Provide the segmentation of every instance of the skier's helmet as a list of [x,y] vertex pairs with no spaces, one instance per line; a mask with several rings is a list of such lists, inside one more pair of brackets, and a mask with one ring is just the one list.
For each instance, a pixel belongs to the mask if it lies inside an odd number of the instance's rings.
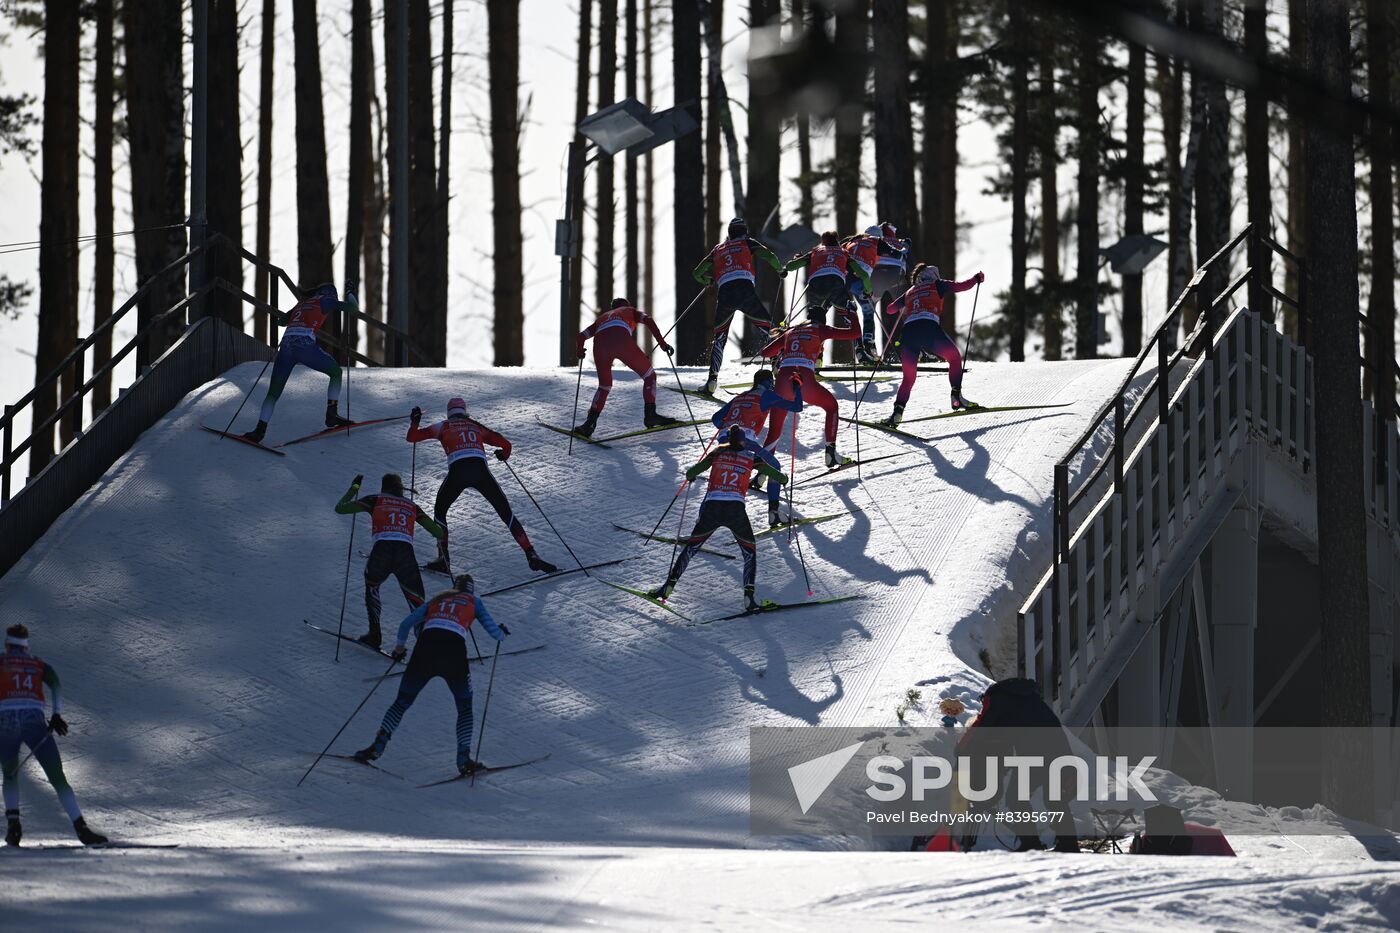
[[884,238],[892,240],[897,237],[897,229],[894,224],[884,220],[880,225],[881,231]]
[[865,235],[868,236],[878,238],[884,236],[883,229],[880,225],[872,225],[865,230]]
[[458,575],[454,579],[454,586],[457,591],[469,594],[474,594],[475,585],[473,576],[469,573],[463,573]]
[[745,220],[741,218],[734,218],[729,222],[728,229],[728,237],[731,239],[742,238],[748,236],[748,228]]
[[614,309],[633,306],[630,300],[624,297],[617,297],[611,302],[610,309]]
[[822,246],[833,247],[839,246],[840,242],[839,235],[836,231],[827,231],[822,233],[820,241]]
[[915,284],[925,284],[934,282],[940,278],[940,271],[937,266],[930,264],[921,264],[915,271],[914,278]]
[[25,649],[29,646],[29,631],[25,625],[17,623],[7,627],[4,643],[6,647],[11,647]]
[[334,284],[328,282],[317,286],[314,292],[314,296],[320,299],[330,301],[334,301],[338,299],[338,293]]
[[449,416],[456,415],[467,416],[467,407],[464,399],[460,397],[453,397],[448,400],[447,405],[447,411]]
[[773,382],[773,373],[770,369],[764,368],[760,368],[754,375],[752,384],[756,387],[760,385],[771,385]]

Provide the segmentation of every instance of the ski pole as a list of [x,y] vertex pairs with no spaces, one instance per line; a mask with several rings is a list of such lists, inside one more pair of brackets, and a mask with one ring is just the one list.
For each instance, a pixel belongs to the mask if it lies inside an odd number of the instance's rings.
[[346,565],[342,596],[342,603],[338,625],[336,650],[334,660],[338,664],[340,645],[343,640],[343,624],[348,594],[348,578],[353,548],[354,534],[358,513],[353,513],[352,518],[352,526],[347,553]]
[[980,295],[980,286],[981,282],[979,281],[976,286],[974,294],[974,303],[969,322],[968,333],[965,342],[965,346],[963,354],[963,360],[964,366],[966,366],[975,317],[978,299]]
[[28,754],[19,764],[16,768],[15,773],[17,776],[20,770],[27,761],[34,756],[38,749],[53,737],[53,733],[52,726],[46,729],[44,738],[41,741],[31,748]]
[[790,462],[789,493],[789,541],[795,541],[804,575],[804,581],[809,599],[813,594],[800,541],[800,534],[797,533],[796,526],[793,522],[793,492],[792,488],[795,483],[795,461],[797,413],[793,414],[792,443],[792,457]]
[[[863,478],[861,464],[862,453],[861,446],[860,423],[858,419],[853,419],[855,422],[855,427],[857,456],[856,461],[858,476],[858,482],[862,482]],[[852,371],[852,384],[853,396],[856,393],[857,375],[855,368],[853,366]]]
[[[681,381],[672,355],[668,353],[668,359],[688,413],[689,421],[696,422],[694,414],[689,402],[689,396],[684,389]],[[699,424],[694,425],[697,435],[697,442],[701,443],[703,450],[704,446],[703,436],[700,431]]]
[[502,461],[508,469],[554,533],[565,547],[568,552],[578,565],[579,569],[587,576],[591,575],[547,515],[513,468],[506,459]]
[[651,531],[647,536],[648,542],[653,539],[660,525],[675,503],[680,498],[682,491],[690,484],[688,479],[679,488]]
[[415,441],[412,446],[411,469],[411,479],[410,484],[411,498],[416,499],[416,454],[417,442]]
[[[485,727],[489,710],[489,704],[493,686],[497,663],[499,658],[501,642],[497,641],[490,675],[488,679],[488,688],[483,708],[483,714],[481,728],[477,738],[477,749],[474,758],[479,766],[481,762],[480,752],[484,738]],[[474,769],[469,787],[474,785],[477,769]]]
[[673,548],[671,560],[671,568],[674,568],[675,564],[677,551],[683,534],[684,521],[688,506],[688,502],[690,495],[691,485],[688,481],[685,485],[687,491],[682,506],[682,510],[679,517],[676,536],[673,542]]
[[689,304],[676,318],[671,326],[662,336],[663,342],[668,335],[669,336],[674,329],[696,304],[703,295],[705,295],[709,288],[708,284],[699,291]]
[[235,421],[263,376],[266,372],[268,366],[273,362],[270,358],[264,365],[258,376],[248,390],[235,413],[230,419],[223,433],[228,434],[231,430]]
[[[865,396],[875,376],[888,357],[891,348],[898,348],[900,341],[889,342],[888,340],[876,367],[872,367],[871,373],[865,385],[857,399],[853,418],[859,419],[859,410]],[[901,333],[900,328],[908,309],[907,301],[900,311],[891,334]]]
[[330,748],[354,719],[395,666],[399,663],[397,659],[391,659],[391,662],[384,675],[377,679],[371,689],[342,726],[331,739],[323,750],[316,758],[295,786],[300,786],[318,763],[328,752]]
[[571,456],[572,452],[572,444],[574,437],[574,432],[577,426],[577,409],[581,391],[581,379],[583,362],[583,358],[581,355],[578,361],[578,373],[576,383],[576,392],[572,417],[568,450],[568,455]]

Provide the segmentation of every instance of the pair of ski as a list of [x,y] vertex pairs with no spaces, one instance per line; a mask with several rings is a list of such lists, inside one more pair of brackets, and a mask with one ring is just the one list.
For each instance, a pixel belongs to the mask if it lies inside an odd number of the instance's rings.
[[704,420],[684,421],[597,438],[585,436],[577,431],[547,423],[537,417],[537,422],[543,427],[560,434],[572,437],[598,447],[609,449],[610,443],[630,438],[650,435],[673,429],[691,427],[708,423]]
[[[843,512],[817,516],[796,518],[785,521],[754,534],[755,539],[771,536],[793,527],[824,522],[835,519],[847,514]],[[649,540],[668,544],[677,545],[685,543],[682,539],[658,535],[651,535],[613,522],[613,527]],[[702,547],[700,551],[727,559],[734,559],[734,555]]]
[[[917,422],[923,422],[986,413],[1049,409],[1068,407],[1069,403],[1039,405],[975,406],[921,417],[902,419],[901,425]],[[872,421],[850,418],[841,418],[845,422],[860,425],[926,444],[930,440],[881,421]]]
[[863,595],[856,594],[795,603],[779,603],[769,600],[762,600],[757,608],[706,620],[695,620],[674,608],[665,600],[652,596],[645,591],[628,587],[600,578],[600,581],[616,589],[642,599],[678,617],[690,626],[705,625],[779,611],[809,608],[846,602],[863,598]]
[[330,428],[275,445],[267,445],[231,431],[227,431],[201,424],[201,428],[220,437],[236,441],[272,454],[282,456],[286,455],[282,448],[315,440],[347,431],[353,428],[370,426],[404,420],[410,416],[399,416],[354,422],[350,424]]
[[[448,778],[415,786],[420,789],[451,783],[475,776],[480,777],[539,763],[551,757],[552,752],[527,760],[504,765],[478,767],[473,771],[463,772]],[[370,768],[397,779],[406,780],[403,776],[388,770],[372,762],[360,760],[351,755],[327,753],[324,757],[352,763]]]
[[44,843],[2,847],[4,848],[39,851],[46,850],[99,850],[122,849],[172,849],[181,847],[179,843],[146,843],[109,840],[105,843],[93,845],[78,843]]
[[[314,624],[304,618],[303,623],[311,628],[376,653],[383,657],[392,659],[391,653],[363,642],[356,637]],[[522,648],[502,651],[498,654],[502,657],[527,653],[544,649],[544,644]],[[492,660],[496,654],[477,656],[469,656],[467,660],[471,662],[482,662]],[[396,672],[381,677],[369,678],[371,680],[379,680],[402,676],[402,672]]]

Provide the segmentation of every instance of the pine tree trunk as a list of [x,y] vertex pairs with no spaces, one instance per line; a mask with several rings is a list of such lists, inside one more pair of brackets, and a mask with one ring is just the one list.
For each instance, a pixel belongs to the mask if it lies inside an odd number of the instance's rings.
[[[720,239],[722,170],[721,161],[721,95],[718,89],[722,66],[721,54],[724,4],[722,0],[709,0],[701,7],[706,43],[706,64],[708,76],[706,83],[705,170],[705,240],[707,245],[718,243]],[[703,313],[708,327],[713,328],[716,322],[717,304],[716,289],[710,288],[705,294]],[[751,85],[750,102],[754,99],[754,89]]]
[[[208,272],[211,277],[218,277],[241,289],[243,278],[243,260],[237,250],[242,247],[242,180],[239,78],[239,24],[236,0],[209,0],[208,85],[208,150],[214,157],[208,160],[206,213],[210,230],[221,234],[232,244],[216,247],[209,257]],[[217,289],[205,299],[205,314],[219,318],[239,330],[243,325],[243,305],[238,297]]]
[[409,142],[409,222],[411,234],[409,244],[409,335],[427,356],[426,365],[446,366],[446,308],[441,294],[436,240],[439,232],[437,178],[435,159],[431,25],[429,0],[408,0],[408,95],[410,102],[424,102],[418,106],[410,106],[408,116]]
[[1077,258],[1076,269],[1076,359],[1087,359],[1097,357],[1098,333],[1098,302],[1099,198],[1101,154],[1101,126],[1098,100],[1099,80],[1099,41],[1095,33],[1082,27],[1078,43],[1077,142],[1078,169],[1076,231]]
[[[842,231],[857,230],[860,188],[860,162],[865,116],[866,84],[864,71],[860,71],[858,82],[853,75],[848,86],[843,87],[841,105],[835,116],[835,149],[833,167],[833,203],[836,228]],[[868,53],[868,21],[860,4],[841,4],[836,7],[834,40],[838,56],[847,61],[864,60]]]
[[[1290,113],[1288,121],[1288,160],[1286,180],[1288,191],[1288,249],[1298,256],[1306,256],[1307,202],[1306,172],[1307,166],[1303,126],[1307,115]],[[1305,22],[1305,0],[1289,0],[1289,46],[1288,55],[1290,65],[1300,70],[1307,68],[1307,38]],[[1296,298],[1300,293],[1300,285],[1295,264],[1285,262],[1285,293]],[[1284,331],[1296,340],[1300,335],[1298,313],[1285,305],[1284,318]]]
[[876,171],[876,209],[881,221],[893,221],[904,235],[920,243],[918,209],[915,182],[912,121],[909,96],[909,0],[872,0],[872,43],[878,53],[874,58],[874,114]]
[[[96,27],[94,83],[94,260],[93,283],[94,305],[94,330],[112,316],[114,302],[114,272],[115,250],[114,240],[113,163],[115,94],[114,77],[114,23],[113,0],[96,0],[94,7]],[[93,343],[93,373],[97,372],[111,360],[112,338],[109,329]],[[92,395],[94,416],[110,405],[112,382],[110,374],[96,381]]]
[[[373,128],[371,134],[371,163],[365,176],[366,192],[363,199],[365,236],[363,247],[364,278],[361,284],[360,300],[363,312],[374,320],[385,321],[384,228],[388,204],[384,187],[383,168],[386,163],[385,150],[384,114],[380,106],[373,77],[375,73],[372,41],[369,49],[370,61],[368,69],[371,79],[369,90]],[[367,328],[365,354],[377,363],[389,363],[388,343],[383,332],[376,328]]]
[[[783,117],[772,104],[772,97],[762,93],[763,89],[750,85],[748,120],[748,159],[745,209],[752,234],[761,239],[783,226],[779,211],[779,186],[781,171],[780,137]],[[781,0],[749,0],[749,22],[752,29],[778,25],[781,17]],[[756,290],[772,316],[772,306],[777,299],[780,282],[775,272],[763,262],[756,266]],[[746,354],[756,353],[763,340],[764,332],[752,321],[745,319],[743,323],[743,349]]]
[[[1353,140],[1309,122],[1305,127],[1307,156],[1309,275],[1316,281],[1309,294],[1326,297],[1311,303],[1316,453],[1319,588],[1328,596],[1321,603],[1321,683],[1335,687],[1322,691],[1320,716],[1336,734],[1334,741],[1346,743],[1346,728],[1371,726],[1371,676],[1365,503],[1363,489],[1363,415],[1357,385],[1358,314],[1359,310],[1357,229]],[[1351,88],[1348,5],[1341,0],[1307,0],[1308,77],[1342,95]],[[1370,818],[1373,806],[1370,738],[1366,738],[1323,758],[1322,803],[1343,814]]]
[[443,4],[442,26],[443,27],[440,84],[440,115],[438,141],[439,146],[436,185],[437,295],[444,312],[444,338],[443,365],[447,364],[446,345],[446,311],[450,306],[450,204],[451,194],[450,171],[452,120],[453,45],[455,40],[453,16],[454,2],[447,0]]
[[[1254,88],[1246,92],[1245,138],[1246,154],[1248,216],[1256,234],[1273,235],[1268,98],[1262,88]],[[1272,252],[1257,238],[1251,238],[1249,245],[1249,264],[1255,272],[1249,287],[1248,305],[1271,322],[1275,316],[1273,301],[1264,285],[1272,281]],[[1245,51],[1248,58],[1263,63],[1268,51],[1267,24],[1267,0],[1247,0],[1245,7]]]
[[[810,119],[805,112],[800,112],[796,118],[796,130],[799,165],[799,175],[797,181],[799,192],[799,202],[798,213],[799,222],[810,229],[815,226],[814,192],[812,178],[812,165]],[[807,5],[807,0],[791,0],[791,8],[794,31],[799,35],[808,28],[809,21]]]
[[[1144,190],[1146,178],[1144,159],[1146,81],[1146,48],[1132,43],[1129,48],[1125,158],[1124,236],[1142,235],[1144,226]],[[1143,275],[1139,273],[1122,275],[1122,313],[1123,355],[1135,357],[1141,350],[1143,338]]]
[[[44,12],[44,81],[40,234],[38,339],[36,349],[36,383],[48,377],[78,341],[78,263],[79,73],[79,40],[81,29],[77,5],[63,0],[46,0]],[[60,400],[71,395],[75,385],[71,368],[57,382],[35,396],[32,423],[37,427],[54,413]],[[34,431],[30,460],[31,475],[36,475],[53,456],[53,429]],[[74,422],[81,417],[81,407],[60,421],[60,447],[72,439]]]
[[1012,361],[1025,360],[1026,318],[1026,281],[1028,260],[1027,220],[1029,92],[1028,66],[1029,53],[1026,46],[1027,27],[1024,0],[1009,0],[1008,9],[1013,48],[1011,159],[1012,163],[1012,218],[1011,241],[1012,273],[1010,302],[1006,312],[1009,317],[1009,356]]
[[[1196,242],[1198,261],[1203,263],[1216,253],[1230,239],[1230,206],[1233,178],[1231,167],[1229,105],[1223,83],[1208,76],[1193,76],[1193,97],[1195,77],[1200,77],[1203,85],[1204,125],[1196,172]],[[1196,314],[1205,314],[1206,307],[1224,290],[1229,280],[1229,269],[1221,266],[1209,273],[1203,281]],[[1199,8],[1202,33],[1222,37],[1222,0],[1202,0]]]
[[[702,288],[691,275],[692,267],[706,252],[704,240],[704,172],[701,133],[693,133],[678,139],[673,145],[674,187],[673,235],[674,239],[675,313],[681,315]],[[673,78],[674,98],[679,106],[685,107],[698,126],[702,121],[699,103],[701,96],[701,30],[698,6],[678,2],[673,9]],[[676,346],[680,363],[706,364],[710,338],[702,314],[690,313],[676,327]]]
[[[295,51],[296,157],[298,237],[298,282],[304,290],[334,280],[323,105],[316,0],[292,0]],[[333,316],[324,329],[338,339],[339,331]]]
[[[1393,161],[1394,154],[1390,123],[1382,118],[1370,121],[1368,144],[1371,178],[1371,291],[1367,315],[1366,347],[1370,365],[1368,393],[1384,416],[1394,411],[1395,388],[1393,368],[1395,357],[1395,293]],[[1383,112],[1391,106],[1390,90],[1392,42],[1389,4],[1380,0],[1367,0],[1367,38],[1368,88],[1371,104]]]
[[[274,62],[276,53],[275,40],[275,0],[263,0],[261,22],[257,204],[255,226],[255,253],[264,260],[269,259],[272,174]],[[269,273],[260,267],[255,272],[255,297],[263,303],[269,300]],[[259,341],[269,340],[269,317],[265,314],[254,312],[254,334]]]
[[1041,325],[1044,342],[1042,353],[1045,360],[1060,360],[1063,355],[1063,335],[1060,290],[1060,223],[1058,185],[1060,157],[1058,146],[1058,121],[1056,101],[1056,78],[1054,62],[1057,48],[1047,17],[1040,20],[1043,32],[1039,74],[1038,118],[1041,209],[1042,320]]
[[[577,252],[574,259],[567,306],[567,318],[562,325],[565,334],[576,334],[581,328],[580,316],[582,304],[583,270],[582,258],[586,255],[585,244],[586,211],[585,185],[581,179],[575,186],[575,195],[571,208],[577,245]],[[576,65],[576,91],[574,121],[576,127],[590,112],[590,95],[592,39],[592,10],[595,0],[579,0],[579,26]],[[574,144],[581,152],[588,142],[580,133],[575,133]]]
[[[649,152],[643,156],[642,199],[643,203],[642,220],[642,230],[641,287],[643,307],[654,314],[655,306],[654,276],[655,268],[655,178],[653,154]],[[654,82],[653,61],[653,45],[655,28],[652,0],[642,0],[643,38],[643,98],[650,103],[653,98]],[[643,345],[649,354],[653,347],[653,340],[649,331],[645,331]]]
[[[608,308],[614,296],[615,228],[615,178],[613,157],[603,154],[596,163],[597,201],[595,207],[598,229],[596,252],[595,306],[600,310]],[[599,43],[598,92],[597,107],[601,109],[614,103],[616,99],[617,49],[617,0],[599,0]]]
[[523,274],[519,169],[519,118],[518,95],[519,67],[519,0],[488,0],[490,89],[494,247],[493,263],[497,281],[494,335],[494,365],[520,366],[524,364],[523,314]]
[[[957,61],[959,41],[958,9],[955,0],[929,0],[927,7],[925,45],[925,84],[927,92],[924,109],[923,190],[922,246],[916,242],[916,248],[926,258],[938,265],[943,275],[950,277],[957,275],[957,174],[959,159],[957,144],[958,97],[961,87]],[[945,298],[942,320],[944,327],[951,332],[957,330],[957,300],[951,293]]]
[[[625,247],[624,296],[635,305],[639,298],[639,237],[638,160],[635,154],[628,152],[625,156],[623,201],[626,206],[624,233]],[[625,0],[624,12],[625,58],[625,76],[624,93],[626,97],[636,98],[638,93],[638,72],[639,60],[638,41],[637,0]]]
[[[183,92],[183,25],[181,0],[147,0],[123,3],[122,10],[126,53],[124,69],[131,173],[132,225],[143,232],[134,235],[138,289],[186,252],[186,173]],[[138,306],[138,329],[144,327],[187,295],[185,274],[172,274],[148,291]],[[171,321],[153,329],[135,352],[138,372],[157,358],[182,330],[182,321]]]
[[[351,25],[350,113],[348,129],[349,161],[343,266],[345,289],[360,288],[361,267],[366,231],[367,199],[370,193],[369,175],[373,138],[371,133],[370,94],[373,81],[372,65],[372,29],[370,0],[352,0]],[[352,320],[345,320],[345,339],[349,347],[358,348],[358,324]]]

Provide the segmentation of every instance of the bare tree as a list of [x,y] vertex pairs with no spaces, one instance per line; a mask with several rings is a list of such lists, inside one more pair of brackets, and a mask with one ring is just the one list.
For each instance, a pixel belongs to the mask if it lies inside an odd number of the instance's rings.
[[425,102],[422,106],[410,106],[408,115],[409,185],[409,331],[416,344],[427,356],[427,365],[442,366],[446,363],[446,316],[445,296],[440,292],[439,255],[435,242],[439,232],[437,174],[435,163],[434,112],[431,105],[433,77],[430,10],[428,0],[408,0],[408,96],[410,101]]
[[1060,157],[1058,145],[1059,125],[1056,101],[1056,76],[1055,61],[1057,45],[1047,17],[1042,16],[1039,21],[1041,32],[1041,46],[1036,124],[1037,128],[1041,209],[1041,286],[1043,306],[1041,327],[1044,341],[1042,352],[1045,360],[1060,360],[1063,354],[1062,316],[1059,295],[1061,281],[1060,260],[1060,226],[1058,180]]
[[[1231,165],[1229,104],[1223,82],[1197,71],[1193,76],[1193,102],[1197,80],[1201,82],[1204,120],[1200,149],[1195,175],[1196,192],[1196,242],[1198,261],[1204,262],[1226,244],[1230,236],[1230,213],[1233,176]],[[1201,0],[1198,7],[1200,31],[1208,35],[1223,36],[1222,0]],[[1228,269],[1221,267],[1209,272],[1203,283],[1203,303],[1211,300],[1220,293],[1228,282]]]
[[[452,128],[452,101],[454,25],[454,0],[444,0],[442,7],[442,48],[440,78],[440,111],[438,141],[438,158],[436,186],[436,246],[437,252],[436,293],[443,309],[444,342],[446,335],[447,308],[450,304],[450,215],[449,206],[451,198],[450,171],[450,160]],[[445,341],[443,362],[446,366]]]
[[[1371,290],[1368,308],[1366,342],[1371,378],[1377,381],[1370,389],[1370,394],[1382,411],[1393,411],[1395,388],[1392,369],[1395,357],[1395,293],[1393,161],[1394,151],[1390,123],[1382,118],[1370,121],[1368,139],[1371,198]],[[1366,0],[1368,91],[1372,104],[1383,111],[1390,107],[1392,38],[1391,5],[1380,0]]]
[[1012,361],[1021,361],[1025,359],[1026,318],[1026,281],[1028,261],[1027,220],[1027,203],[1029,144],[1029,52],[1027,46],[1027,23],[1024,0],[1008,0],[1009,21],[1012,43],[1012,122],[1011,145],[1012,222],[1011,237],[1012,275],[1010,302],[1006,312],[1010,318],[1009,356]]
[[[748,161],[744,210],[752,233],[761,239],[773,229],[782,229],[779,213],[779,186],[781,170],[781,139],[782,116],[773,105],[772,97],[750,84],[748,114]],[[749,23],[751,28],[760,29],[777,25],[781,16],[780,0],[749,0]],[[755,286],[760,297],[769,307],[770,319],[780,284],[779,276],[765,263],[757,263]],[[742,346],[745,354],[757,351],[765,333],[754,321],[744,318]],[[840,342],[842,346],[849,347],[850,343]]]
[[[924,78],[925,84],[923,158],[921,164],[923,193],[921,230],[924,239],[915,246],[922,256],[937,263],[945,274],[955,274],[957,267],[957,242],[958,96],[961,92],[958,52],[960,30],[957,0],[928,0],[926,5]],[[952,330],[957,328],[957,301],[952,294],[945,299],[942,320],[945,328]]]
[[[598,228],[596,252],[595,306],[600,309],[607,308],[614,296],[615,226],[615,176],[613,158],[605,155],[596,162],[596,199],[595,212]],[[600,109],[615,103],[617,62],[617,0],[599,0],[599,63],[597,77],[598,96],[597,105]]]
[[[295,59],[296,173],[297,183],[298,275],[300,284],[305,287],[333,281],[333,269],[329,199],[316,0],[292,0]],[[328,323],[328,331],[338,334],[333,321]]]
[[876,162],[876,208],[880,220],[895,221],[903,234],[919,242],[918,200],[915,191],[913,133],[909,94],[909,0],[874,0],[871,7],[872,41],[877,53],[874,57],[874,103],[873,110]]
[[[352,0],[351,12],[350,110],[348,128],[349,158],[343,266],[345,288],[359,287],[361,276],[361,262],[365,247],[367,200],[370,195],[369,173],[372,156],[371,111],[370,97],[373,84],[372,60],[373,44],[370,0]],[[348,319],[345,323],[345,340],[348,348],[358,348],[358,327],[355,321]],[[371,237],[378,236],[378,231],[370,228],[367,234]]]
[[[114,239],[113,163],[115,95],[114,72],[114,17],[113,0],[96,0],[94,7],[96,27],[94,86],[94,152],[93,156],[94,218],[94,330],[111,316],[114,303],[114,270],[115,250]],[[110,329],[98,337],[93,346],[93,370],[100,370],[111,359],[112,337]],[[111,404],[111,374],[98,380],[92,392],[94,415]]]
[[[1262,88],[1255,86],[1246,91],[1245,137],[1246,153],[1248,216],[1257,233],[1272,234],[1272,206],[1268,99]],[[1249,245],[1249,264],[1256,273],[1249,286],[1249,307],[1270,320],[1274,318],[1272,301],[1265,286],[1272,279],[1271,252],[1258,238],[1251,238]],[[1267,0],[1246,0],[1244,17],[1246,54],[1255,61],[1264,62],[1268,54],[1267,21]]]
[[[1128,63],[1126,130],[1124,160],[1124,236],[1142,235],[1144,228],[1144,192],[1146,180],[1144,153],[1146,86],[1146,48],[1139,44],[1130,42]],[[1143,277],[1141,273],[1122,275],[1122,311],[1123,355],[1136,356],[1141,349],[1143,337]]]
[[[833,165],[833,202],[836,226],[840,230],[847,231],[856,229],[860,191],[860,160],[865,113],[865,73],[863,69],[851,69],[850,84],[842,87],[841,105],[835,116],[835,149]],[[835,16],[835,45],[839,56],[845,61],[863,61],[867,59],[868,21],[861,4],[837,4]]]
[[[135,233],[137,284],[143,286],[186,252],[186,163],[185,159],[182,0],[145,0],[122,4],[128,129],[133,227],[143,232]],[[138,327],[144,327],[187,295],[184,274],[171,274],[152,287],[138,304]],[[170,322],[153,330],[135,352],[138,371],[157,358],[180,331],[180,322]]]
[[[44,82],[39,272],[39,306],[36,357],[36,382],[48,377],[78,341],[78,256],[78,186],[79,40],[81,29],[77,5],[63,0],[46,0],[44,7]],[[33,422],[36,427],[55,412],[60,395],[67,397],[75,388],[70,367],[59,383],[36,395],[33,406]],[[32,474],[37,474],[53,455],[51,428],[35,432],[30,461]],[[64,418],[62,422],[61,445],[73,437],[72,419]]]
[[[643,158],[642,198],[643,202],[642,223],[642,281],[641,286],[643,307],[654,313],[655,219],[655,203],[654,196],[655,184],[653,155],[649,151]],[[643,94],[649,104],[653,99],[654,77],[653,45],[655,25],[653,19],[653,0],[643,0]],[[649,353],[654,347],[650,331],[645,331],[644,346]]]
[[490,90],[494,251],[493,259],[497,283],[494,335],[494,365],[523,366],[523,274],[519,172],[519,112],[518,89],[519,57],[519,0],[488,0]]
[[1097,284],[1099,241],[1099,200],[1102,135],[1098,97],[1100,74],[1099,64],[1100,42],[1093,28],[1081,26],[1079,31],[1077,112],[1078,202],[1076,225],[1077,254],[1076,273],[1076,359],[1087,359],[1097,356],[1098,334]]
[[[585,186],[581,180],[575,185],[574,202],[571,206],[577,250],[567,303],[567,318],[562,325],[566,335],[574,333],[581,329],[580,320],[583,272],[581,259],[585,254]],[[590,66],[592,47],[592,11],[594,0],[579,0],[579,26],[576,59],[576,88],[574,122],[576,128],[589,113],[591,71]],[[576,130],[574,137],[574,144],[580,152],[588,141]]]
[[[724,0],[700,0],[703,32],[706,43],[706,61],[708,75],[706,101],[707,116],[705,130],[705,244],[715,244],[720,240],[722,167],[721,158],[721,107],[727,105],[720,90],[722,69],[722,36]],[[716,289],[707,289],[704,301],[704,315],[708,327],[713,328],[716,322],[717,298]],[[751,101],[758,90],[751,85]]]
[[[1309,225],[1307,220],[1306,143],[1302,119],[1291,113],[1288,122],[1288,160],[1286,177],[1288,209],[1287,228],[1289,249],[1297,256],[1307,256],[1306,231]],[[1305,0],[1289,0],[1289,41],[1288,56],[1292,67],[1306,69],[1308,39],[1305,23]],[[1288,262],[1285,266],[1285,293],[1298,296],[1300,286],[1294,265]],[[1285,306],[1284,319],[1284,331],[1296,339],[1300,334],[1298,315],[1294,310]]]
[[[624,277],[624,295],[635,304],[639,299],[639,238],[638,157],[630,151],[625,155],[623,200],[626,206],[624,232],[625,254]],[[638,92],[638,75],[639,63],[637,9],[637,0],[625,0],[624,14],[625,58],[624,95],[636,99]]]
[[[798,112],[795,123],[799,165],[799,174],[797,180],[799,195],[798,220],[810,229],[815,227],[815,213],[810,119],[805,112]],[[799,34],[809,27],[809,20],[807,0],[791,0],[792,27]]]

